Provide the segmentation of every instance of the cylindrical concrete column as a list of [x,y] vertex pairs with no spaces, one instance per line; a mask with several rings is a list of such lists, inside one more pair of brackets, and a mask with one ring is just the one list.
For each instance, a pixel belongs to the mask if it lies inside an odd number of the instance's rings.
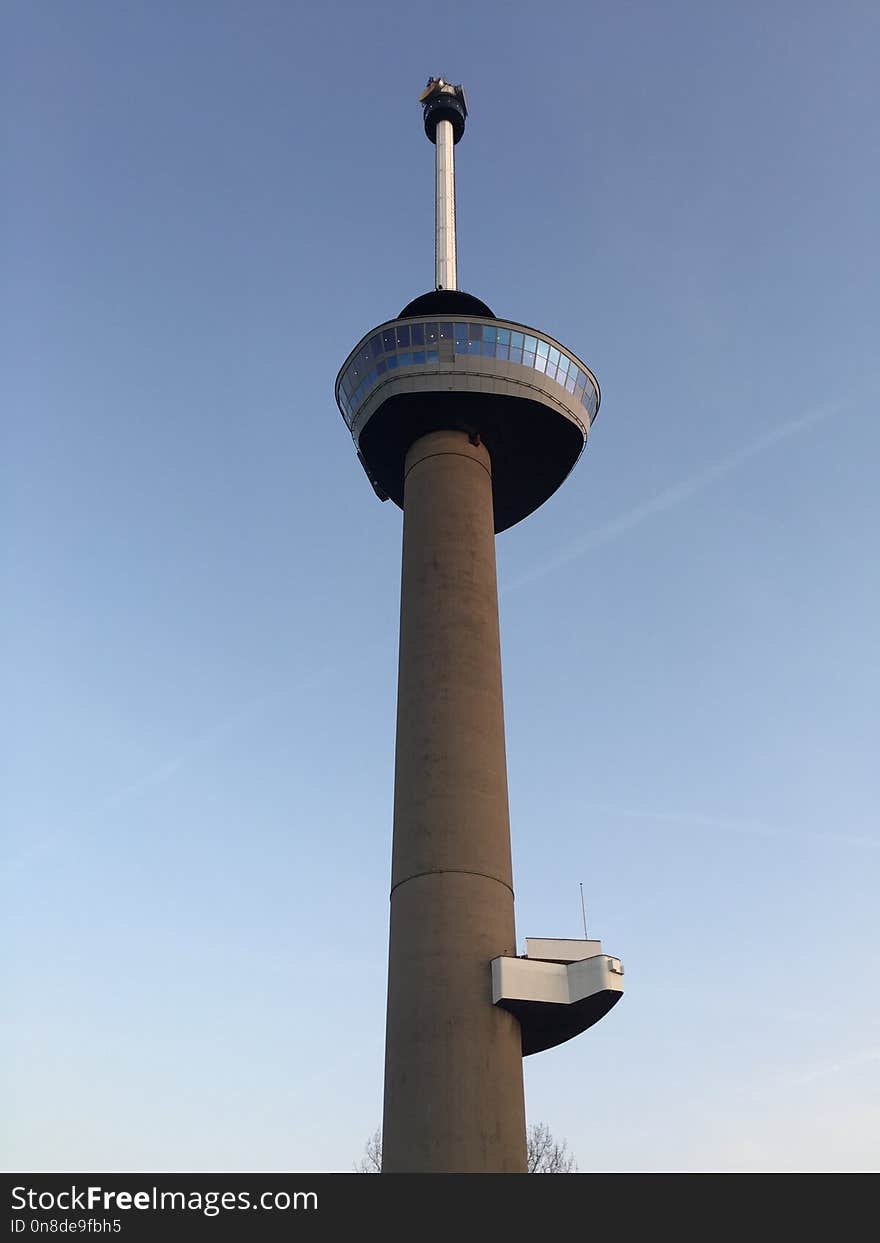
[[517,1019],[492,1004],[490,962],[495,956],[516,954],[500,656],[491,471],[488,452],[462,432],[437,432],[424,436],[410,449],[405,463],[404,527],[383,1142],[384,1172],[525,1172],[526,1162],[521,1037]]

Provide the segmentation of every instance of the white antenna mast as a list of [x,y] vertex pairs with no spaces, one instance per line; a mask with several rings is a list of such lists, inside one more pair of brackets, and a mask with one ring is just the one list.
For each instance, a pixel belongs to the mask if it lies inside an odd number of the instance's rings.
[[588,940],[584,895],[583,882],[580,882],[580,891],[582,911],[584,934],[584,939]]
[[424,106],[426,132],[435,144],[435,288],[439,290],[458,290],[456,238],[454,148],[464,131],[464,124],[467,111],[463,87],[445,82],[444,78],[430,78],[419,100]]

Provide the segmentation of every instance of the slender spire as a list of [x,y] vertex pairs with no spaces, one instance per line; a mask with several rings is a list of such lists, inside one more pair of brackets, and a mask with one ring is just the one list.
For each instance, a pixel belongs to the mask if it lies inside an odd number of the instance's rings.
[[435,288],[453,290],[458,289],[457,270],[455,196],[454,146],[463,135],[467,110],[463,86],[448,83],[442,78],[431,77],[420,97],[423,108],[426,134],[435,145]]
[[454,147],[451,122],[442,119],[437,125],[435,157],[436,175],[435,210],[435,288],[457,290],[457,261],[455,203]]

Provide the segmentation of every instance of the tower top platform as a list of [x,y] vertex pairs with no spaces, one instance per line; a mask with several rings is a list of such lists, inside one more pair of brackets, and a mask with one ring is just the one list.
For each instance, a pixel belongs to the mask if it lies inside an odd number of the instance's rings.
[[[378,496],[403,506],[404,460],[413,441],[432,431],[457,429],[481,438],[491,457],[496,531],[505,530],[538,508],[563,482],[582,452],[601,400],[598,383],[589,367],[549,335],[514,322],[466,312],[466,307],[489,310],[480,300],[459,291],[439,291],[414,300],[397,320],[385,322],[363,338],[349,355],[336,380],[336,400],[357,447],[358,455]],[[442,304],[457,307],[454,320],[424,309]]]

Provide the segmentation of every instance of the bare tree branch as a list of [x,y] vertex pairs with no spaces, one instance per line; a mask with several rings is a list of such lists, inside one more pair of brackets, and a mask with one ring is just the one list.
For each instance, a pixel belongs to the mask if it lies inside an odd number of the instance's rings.
[[355,1168],[357,1173],[370,1174],[376,1174],[381,1173],[382,1163],[382,1151],[381,1130],[377,1129],[370,1137],[365,1144],[364,1153],[360,1162]]
[[[531,1123],[527,1129],[527,1173],[549,1174],[578,1172],[574,1156],[568,1149],[567,1141],[557,1142],[546,1123]],[[378,1128],[365,1144],[363,1157],[356,1167],[357,1173],[382,1173],[382,1145],[381,1132]]]

